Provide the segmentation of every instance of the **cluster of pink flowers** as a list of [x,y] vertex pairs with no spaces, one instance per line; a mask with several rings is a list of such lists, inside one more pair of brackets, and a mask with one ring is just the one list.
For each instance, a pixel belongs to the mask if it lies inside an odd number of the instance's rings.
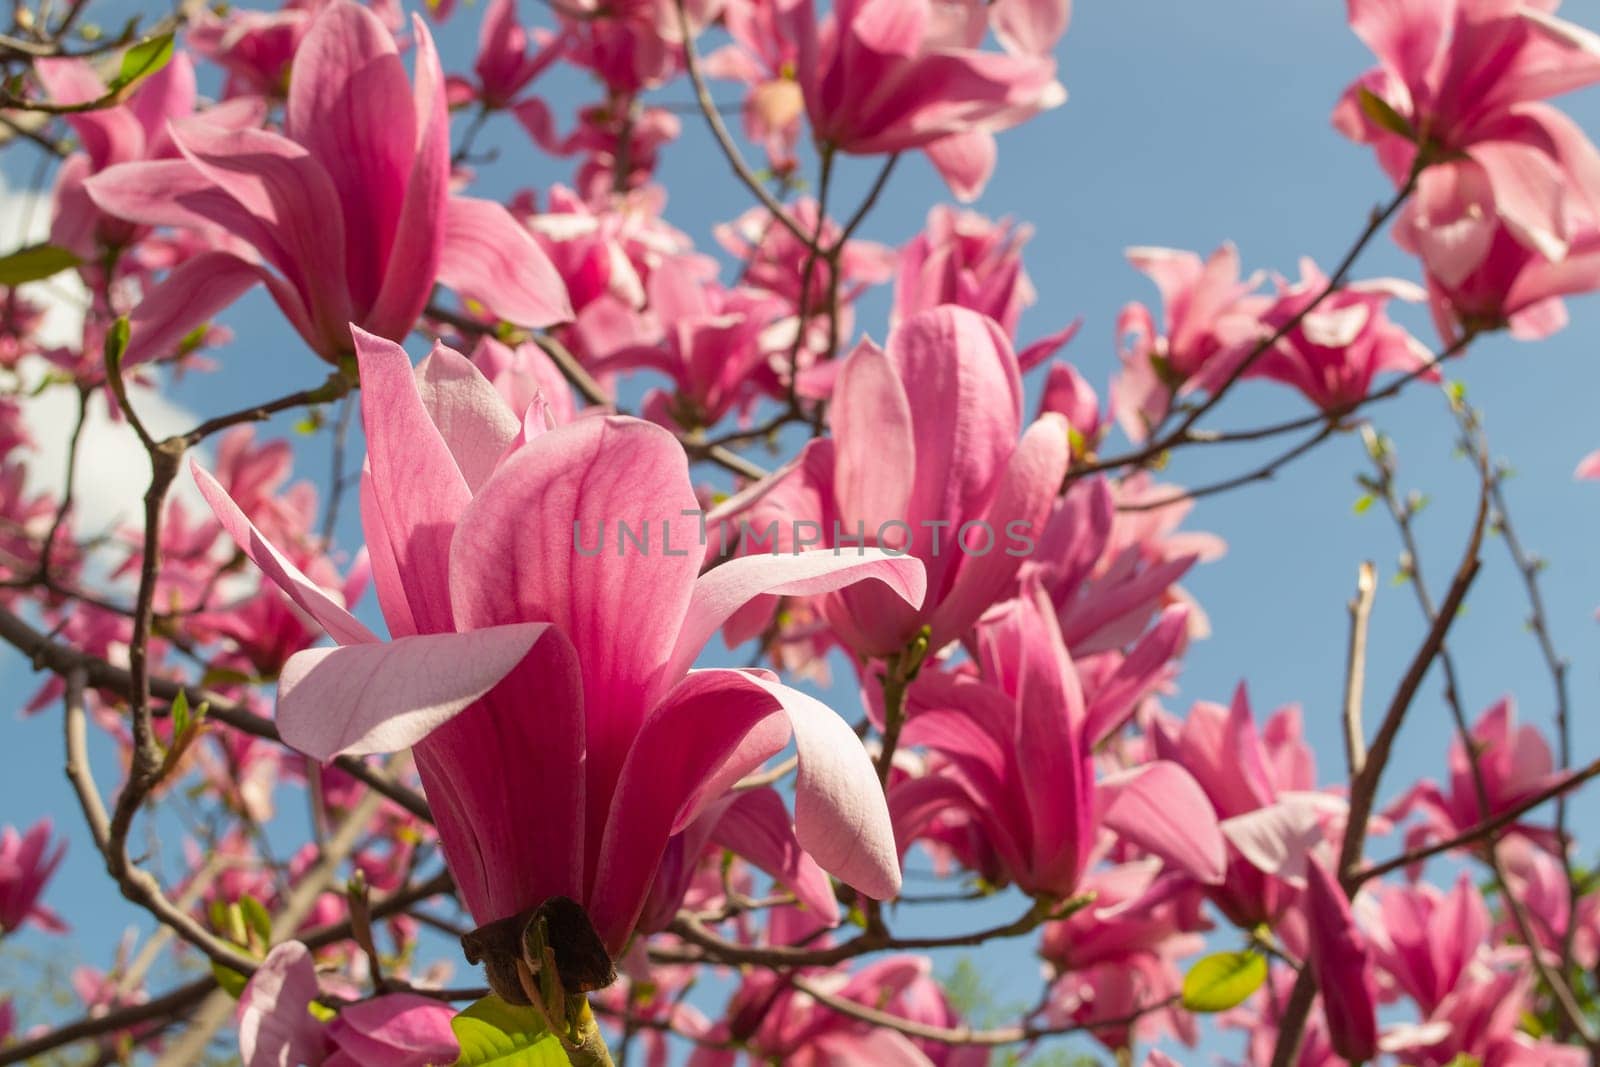
[[[1600,897],[1547,803],[1579,780],[1508,695],[1463,727],[1437,772],[1376,791],[1393,733],[1367,745],[1355,715],[1347,780],[1312,750],[1298,705],[1257,717],[1242,681],[1227,704],[1178,698],[1184,660],[1211,623],[1183,580],[1226,546],[1187,525],[1195,491],[1154,479],[1172,451],[1229,436],[1194,425],[1240,383],[1266,380],[1299,392],[1290,415],[1321,438],[1352,428],[1375,393],[1429,380],[1485,332],[1544,338],[1566,323],[1562,297],[1600,289],[1600,152],[1550,98],[1600,81],[1600,37],[1556,15],[1557,0],[1348,0],[1349,25],[1378,58],[1336,104],[1336,130],[1373,150],[1394,194],[1332,276],[1305,258],[1295,278],[1243,269],[1238,251],[1128,250],[1161,304],[1128,303],[1115,318],[1116,372],[1100,391],[1063,352],[1082,323],[1022,324],[1041,296],[1024,263],[1031,227],[941,203],[898,248],[858,234],[900,154],[920,150],[958,202],[977,198],[1000,160],[997,136],[1064,103],[1057,57],[1071,0],[936,4],[923,0],[558,0],[535,26],[508,0],[485,4],[470,68],[448,74],[429,26],[461,14],[446,0],[410,17],[393,0],[290,0],[279,10],[196,10],[150,72],[118,72],[40,38],[25,76],[7,80],[0,118],[57,156],[48,247],[89,293],[72,344],[46,331],[39,289],[9,287],[0,319],[0,635],[50,675],[25,706],[37,718],[64,709],[70,773],[105,868],[236,1000],[237,1048],[246,1067],[419,1067],[448,1062],[508,1016],[572,1043],[604,1031],[663,1065],[692,1045],[689,1063],[977,1067],[997,1048],[1079,1033],[1129,1063],[1172,1064],[1215,1012],[1251,1067],[1386,1062],[1422,1067],[1578,1065],[1600,956]],[[228,373],[233,335],[213,322],[258,284],[311,358],[283,357],[285,388],[162,440],[140,410],[182,373]],[[687,122],[706,120],[756,205],[727,210],[710,254],[670,221],[656,170]],[[982,1030],[924,952],[1029,936],[1046,985],[1013,1027]],[[75,972],[74,993],[104,1058],[167,1047],[187,1016],[144,1014],[154,949]],[[154,472],[143,517],[93,529],[72,493],[89,420],[129,429]],[[0,830],[0,936],[68,928],[44,901],[66,847],[49,819]],[[967,935],[902,937],[913,862],[980,897],[1020,903],[1020,920]],[[476,137],[489,125],[573,169],[569,182],[475,197]],[[138,812],[201,803],[167,890],[127,839]],[[43,490],[31,404],[50,390],[79,402],[65,485]],[[249,425],[290,409],[336,437],[332,484],[295,480],[296,446]],[[490,989],[480,1014],[458,1013],[427,927],[453,932]],[[1421,279],[1355,277],[1356,257],[1389,221]],[[86,722],[114,749],[122,772],[109,816],[80,746]],[[847,166],[878,174],[859,212],[828,211],[831,174]],[[54,1047],[11,997],[0,998],[0,1046]],[[768,169],[755,175],[709,96],[739,92],[739,126]],[[1437,350],[1389,316],[1397,301],[1431,309]],[[692,87],[705,115],[680,117],[650,94],[671,82]],[[361,548],[339,545],[343,497],[359,496]],[[743,668],[696,666],[713,643],[755,652]],[[315,830],[285,853],[275,841],[291,805]],[[597,96],[554,104],[563,71]],[[1402,851],[1385,865],[1363,850],[1370,835]],[[725,964],[723,998],[696,984]],[[356,425],[366,462],[343,464]]]

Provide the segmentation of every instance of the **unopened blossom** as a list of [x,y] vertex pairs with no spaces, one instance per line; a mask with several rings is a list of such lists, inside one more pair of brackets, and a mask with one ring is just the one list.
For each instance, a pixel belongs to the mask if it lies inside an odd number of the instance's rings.
[[22,834],[9,824],[0,830],[0,935],[13,932],[30,921],[51,932],[64,933],[68,928],[57,914],[42,902],[43,892],[64,856],[66,846],[64,841],[51,842],[52,824],[46,817]]
[[417,61],[414,85],[408,80],[390,31],[368,10],[348,0],[332,0],[317,16],[296,54],[283,134],[253,129],[222,129],[203,115],[167,127],[182,157],[108,168],[85,185],[100,210],[133,222],[193,229],[215,235],[217,248],[186,260],[134,310],[128,363],[163,355],[192,330],[261,282],[309,347],[333,363],[352,353],[351,323],[390,339],[407,335],[439,282],[483,303],[501,317],[528,327],[569,320],[572,311],[557,274],[537,246],[497,202],[450,194],[449,126],[443,78],[430,35],[420,19],[414,19]]
[[1378,1051],[1376,1000],[1370,951],[1353,918],[1345,891],[1321,863],[1314,861],[1307,865],[1307,906],[1310,952],[1309,965],[1315,975],[1332,1048],[1353,1064],[1374,1059]]
[[[681,445],[661,428],[627,417],[594,417],[550,430],[539,405],[516,414],[470,361],[441,345],[418,369],[390,342],[357,332],[368,455],[362,513],[379,601],[392,636],[383,642],[262,538],[213,481],[201,475],[202,490],[242,549],[341,644],[293,656],[280,677],[278,722],[287,742],[317,758],[413,747],[446,857],[468,910],[481,925],[514,918],[557,896],[577,901],[611,954],[620,954],[634,928],[670,842],[733,782],[795,738],[800,750],[796,837],[817,862],[871,896],[890,896],[900,882],[891,829],[870,762],[844,722],[825,707],[757,672],[688,670],[706,640],[744,601],[761,594],[817,595],[866,577],[887,583],[913,605],[923,598],[921,565],[875,552],[856,559],[821,552],[730,561],[699,579],[698,511]],[[627,548],[622,523],[647,540]]]

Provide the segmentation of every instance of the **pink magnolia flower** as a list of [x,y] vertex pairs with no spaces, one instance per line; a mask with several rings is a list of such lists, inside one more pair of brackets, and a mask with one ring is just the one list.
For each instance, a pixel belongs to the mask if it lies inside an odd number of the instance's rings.
[[[1408,830],[1406,837],[1408,848],[1453,836],[1503,812],[1555,784],[1560,779],[1549,746],[1536,726],[1529,724],[1517,726],[1514,701],[1506,696],[1487,709],[1470,731],[1488,800],[1488,811],[1481,811],[1470,760],[1458,737],[1451,742],[1448,757],[1450,776],[1446,789],[1428,779],[1415,784],[1386,814],[1397,822],[1419,812],[1422,821]],[[1557,847],[1551,830],[1518,822],[1511,828],[1548,848]]]
[[640,107],[627,100],[617,100],[580,109],[574,130],[564,137],[557,133],[555,116],[541,99],[530,97],[515,105],[514,116],[537,145],[553,155],[582,157],[574,185],[585,197],[602,202],[614,194],[631,192],[645,187],[653,177],[661,148],[681,135],[681,123],[677,116],[660,107]]
[[485,107],[493,109],[510,107],[516,96],[559,58],[566,42],[564,36],[552,35],[531,55],[528,50],[529,35],[518,19],[516,0],[490,0],[484,10],[478,38],[478,50],[474,65],[477,78],[476,95]]
[[1327,821],[1336,815],[1343,801],[1316,793],[1315,757],[1302,735],[1299,708],[1291,706],[1276,711],[1262,732],[1257,727],[1242,683],[1229,707],[1203,701],[1195,704],[1181,723],[1163,715],[1156,718],[1151,735],[1154,752],[1185,767],[1206,794],[1229,844],[1226,879],[1208,893],[1232,923],[1247,930],[1261,924],[1274,925],[1297,900],[1311,854],[1329,835]]
[[[177,159],[179,150],[170,133],[168,121],[185,119],[194,113],[198,101],[195,70],[187,54],[178,51],[166,65],[141,82],[125,104],[70,114],[66,117],[84,148],[68,157],[56,177],[51,242],[72,251],[86,261],[96,261],[101,250],[131,246],[141,231],[136,225],[104,213],[91,198],[86,182],[109,168],[134,161]],[[81,103],[103,98],[109,90],[89,62],[79,59],[43,59],[34,66],[35,73],[54,102]],[[206,121],[230,130],[258,124],[266,113],[263,101],[247,98],[212,107],[205,112]]]
[[992,317],[1014,340],[1021,314],[1038,296],[1022,264],[1021,247],[1032,237],[1032,228],[1005,220],[996,223],[974,212],[937,204],[929,213],[924,229],[901,249],[896,277],[893,318],[900,321],[917,312],[942,304],[956,304]]
[[472,362],[497,390],[512,411],[527,411],[537,397],[546,404],[555,423],[559,425],[572,421],[578,412],[571,388],[549,356],[535,342],[524,342],[513,349],[486,335],[478,343],[470,355]]
[[309,28],[318,5],[317,0],[292,0],[277,11],[262,11],[235,7],[220,15],[206,7],[196,11],[186,30],[185,39],[190,49],[228,72],[223,94],[225,98],[253,95],[281,98],[287,95],[290,68],[295,55]]
[[1152,279],[1162,295],[1166,330],[1159,330],[1148,308],[1132,302],[1121,311],[1117,325],[1123,371],[1112,380],[1109,403],[1119,424],[1132,441],[1141,442],[1168,414],[1173,396],[1213,387],[1225,379],[1260,334],[1259,317],[1271,303],[1270,298],[1255,293],[1261,277],[1258,273],[1241,280],[1238,253],[1231,244],[1225,244],[1203,262],[1195,253],[1158,248],[1129,249],[1128,261]]
[[1575,477],[1581,479],[1593,479],[1600,480],[1600,449],[1584,458],[1578,465],[1575,471]]
[[[1552,961],[1558,964],[1568,930],[1572,929],[1573,960],[1583,967],[1591,970],[1600,960],[1600,898],[1591,893],[1579,895],[1574,910],[1568,877],[1560,859],[1521,836],[1511,836],[1498,841],[1497,852],[1506,872],[1508,888],[1520,902],[1540,946]],[[1503,911],[1494,930],[1495,941],[1511,943],[1521,940],[1516,921]]]
[[664,328],[664,344],[627,347],[593,363],[596,372],[611,373],[641,368],[656,370],[669,377],[673,387],[670,394],[654,390],[646,396],[642,409],[646,416],[666,427],[693,430],[712,427],[736,407],[747,411],[760,393],[769,356],[762,343],[764,330],[786,312],[782,301],[753,289],[727,290],[668,269],[654,272],[648,287],[649,313]]
[[784,33],[798,43],[797,74],[816,141],[825,149],[866,156],[923,148],[957,194],[969,200],[979,193],[995,163],[992,135],[1063,103],[1066,94],[1055,77],[1055,62],[1046,55],[988,53],[976,49],[965,34],[941,33],[929,0],[850,0],[836,5],[820,23],[812,0],[782,0],[779,7]]
[[891,332],[886,350],[864,341],[841,366],[830,412],[833,436],[812,441],[792,466],[732,506],[746,530],[747,552],[788,552],[798,543],[880,545],[924,563],[929,595],[919,608],[865,585],[824,599],[819,609],[844,645],[861,656],[886,656],[902,651],[925,625],[934,650],[965,634],[989,605],[1006,594],[1038,534],[1065,474],[1069,457],[1065,420],[1047,414],[1021,436],[1021,384],[1015,356],[999,326],[970,310],[944,306],[912,316]]
[[816,701],[754,672],[688,669],[707,638],[745,601],[758,594],[816,595],[866,577],[881,580],[914,605],[923,595],[921,566],[875,552],[854,560],[822,552],[731,561],[696,580],[701,552],[691,551],[699,514],[682,449],[672,435],[648,423],[621,417],[584,418],[548,431],[538,404],[520,419],[469,360],[441,346],[415,371],[398,345],[356,332],[369,456],[362,511],[379,601],[393,637],[382,642],[264,540],[210,478],[199,474],[202,490],[242,549],[341,644],[293,656],[280,678],[278,721],[286,741],[315,758],[413,747],[446,857],[467,908],[482,925],[519,915],[558,895],[578,901],[614,956],[628,942],[668,844],[732,783],[795,737],[802,764],[797,791],[797,837],[819,863],[873,897],[889,896],[899,883],[892,833],[870,761],[844,722]]
[[1035,592],[988,613],[976,636],[981,679],[925,670],[913,685],[909,700],[914,710],[902,733],[903,744],[925,746],[943,757],[936,771],[901,782],[890,793],[890,808],[903,849],[933,820],[960,814],[981,830],[985,849],[995,859],[983,873],[994,883],[1013,882],[1026,892],[1063,899],[1072,895],[1099,847],[1102,827],[1168,861],[1204,883],[1222,881],[1227,849],[1198,784],[1177,764],[1158,760],[1096,781],[1085,695],[1057,627],[1051,605]]
[[258,282],[265,284],[282,312],[316,353],[333,363],[352,353],[351,323],[395,340],[408,334],[438,282],[479,300],[503,318],[528,326],[543,326],[572,317],[561,281],[541,251],[499,203],[449,194],[449,139],[443,80],[431,38],[419,18],[414,21],[418,67],[413,91],[391,35],[375,15],[349,0],[333,0],[317,16],[296,56],[283,135],[252,129],[223,130],[201,116],[168,127],[182,158],[112,167],[87,183],[90,195],[103,211],[138,223],[184,227],[217,234],[218,248],[190,258],[145,298],[131,316],[130,363],[163,354],[200,322],[204,322]]
[[[1426,294],[1413,284],[1397,279],[1381,279],[1345,286],[1325,299],[1251,366],[1247,376],[1271,379],[1298,389],[1324,412],[1357,404],[1367,396],[1377,375],[1389,371],[1413,371],[1427,364],[1431,353],[1406,330],[1388,319],[1384,309],[1390,299],[1421,301]],[[1321,294],[1329,281],[1309,258],[1301,260],[1301,281],[1293,286],[1280,279],[1277,300],[1261,314],[1261,329],[1268,337],[1277,332]],[[1428,376],[1437,380],[1436,370]]]
[[798,43],[783,31],[778,4],[765,0],[731,0],[723,6],[723,24],[733,42],[705,57],[705,72],[712,77],[744,82],[749,88],[741,113],[747,137],[763,146],[775,173],[790,173],[796,165],[795,149],[805,112],[804,94],[797,79]]
[[[1427,167],[1419,179],[1425,197],[1431,184],[1463,181],[1484,187],[1487,211],[1454,217],[1448,238],[1466,271],[1486,254],[1498,218],[1520,242],[1552,261],[1564,258],[1576,223],[1600,219],[1600,156],[1575,123],[1542,100],[1600,81],[1600,38],[1553,15],[1560,0],[1518,5],[1494,0],[1451,0],[1445,3],[1396,4],[1380,0],[1348,0],[1349,23],[1381,61],[1348,90],[1334,114],[1334,126],[1351,139],[1375,145],[1380,163],[1397,184],[1404,183],[1421,151]],[[1362,100],[1363,93],[1377,98],[1394,117],[1385,118]]]
[[1414,1002],[1426,1020],[1468,977],[1487,945],[1492,922],[1487,905],[1465,871],[1448,894],[1427,883],[1402,886],[1382,885],[1356,903],[1378,972],[1379,988],[1387,1002],[1403,996]]
[[449,1023],[456,1012],[444,1002],[414,993],[391,993],[345,1005],[330,1022],[321,1021],[309,1011],[320,990],[311,952],[299,941],[287,941],[275,946],[245,986],[237,1007],[240,1055],[245,1067],[279,1067],[289,1064],[311,1067],[422,1067],[456,1060],[460,1048]]
[[1539,339],[1560,330],[1568,320],[1561,297],[1587,292],[1600,285],[1600,220],[1575,221],[1559,257],[1549,257],[1520,238],[1512,226],[1494,219],[1494,189],[1482,173],[1466,165],[1430,168],[1400,216],[1393,231],[1398,244],[1422,260],[1434,320],[1443,339],[1453,343],[1463,332],[1507,328],[1519,339]]
[[1376,1002],[1371,955],[1353,918],[1345,891],[1321,863],[1313,861],[1307,866],[1307,906],[1310,950],[1309,962],[1317,981],[1331,1044],[1336,1052],[1354,1064],[1375,1059],[1378,1049]]
[[0,934],[13,932],[30,921],[51,932],[61,933],[67,930],[66,924],[40,900],[46,886],[64,856],[66,842],[58,842],[52,851],[50,839],[53,824],[45,817],[22,835],[9,825],[0,830]]

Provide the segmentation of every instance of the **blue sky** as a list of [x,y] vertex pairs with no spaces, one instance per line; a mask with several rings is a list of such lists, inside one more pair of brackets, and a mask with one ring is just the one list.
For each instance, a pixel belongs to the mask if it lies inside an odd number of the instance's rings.
[[[1334,2],[1127,0],[1079,6],[1060,54],[1067,104],[1000,138],[1000,164],[977,210],[1026,220],[1037,232],[1024,257],[1041,299],[1022,321],[1028,340],[1082,315],[1085,327],[1065,354],[1101,390],[1115,363],[1113,331],[1117,311],[1129,299],[1155,303],[1154,288],[1121,258],[1128,245],[1160,245],[1204,251],[1234,240],[1246,266],[1295,275],[1302,254],[1330,269],[1390,188],[1367,151],[1333,132],[1327,118],[1340,90],[1372,62]],[[1326,781],[1343,771],[1339,719],[1348,600],[1360,560],[1375,560],[1381,574],[1369,655],[1369,709],[1385,702],[1423,630],[1409,590],[1393,585],[1397,538],[1380,508],[1356,515],[1354,475],[1366,468],[1359,442],[1351,435],[1331,441],[1277,479],[1198,504],[1189,524],[1227,539],[1229,555],[1194,572],[1187,585],[1208,612],[1214,633],[1188,652],[1173,711],[1196,699],[1225,700],[1239,679],[1248,680],[1257,713],[1299,701]],[[1573,662],[1574,750],[1584,760],[1600,750],[1600,725],[1587,711],[1600,695],[1597,553],[1600,484],[1573,484],[1572,466],[1600,442],[1593,406],[1600,389],[1600,301],[1570,300],[1571,326],[1539,345],[1489,337],[1451,370],[1484,413],[1493,451],[1518,472],[1507,488],[1518,533],[1550,563],[1544,579],[1557,646]],[[24,949],[53,953],[64,947],[102,965],[125,926],[150,924],[117,897],[101,873],[60,770],[58,712],[0,727],[0,821],[27,825],[46,812],[70,833],[71,849],[49,897],[76,928],[65,944],[30,933],[17,939]],[[1453,639],[1472,713],[1514,693],[1526,721],[1550,723],[1552,690],[1524,621],[1528,605],[1497,539]],[[1441,396],[1420,388],[1373,411],[1374,421],[1397,441],[1403,487],[1424,489],[1432,501],[1420,519],[1426,571],[1441,588],[1457,555],[1476,496],[1470,469],[1453,454],[1453,427]],[[170,397],[194,412],[215,413],[321,381],[323,370],[258,291],[221,318],[238,332],[213,375],[191,375]],[[670,193],[667,218],[711,251],[710,227],[748,208],[748,196],[725,170],[697,116],[684,115],[684,137],[665,151],[659,177]],[[1401,737],[1384,798],[1419,776],[1442,773],[1450,726],[1436,677],[1429,677]],[[502,150],[478,183],[484,196],[571,180],[572,164],[538,155],[510,119],[497,119],[478,144]],[[915,234],[929,207],[949,194],[919,157],[902,166],[862,235],[897,246]],[[1252,383],[1221,407],[1214,426],[1243,426],[1305,412],[1299,396],[1269,383]],[[1167,476],[1184,484],[1201,484],[1251,467],[1262,455],[1246,447],[1181,453]],[[1005,997],[1031,999],[1036,973],[1025,943],[992,948],[978,960]],[[479,13],[469,7],[439,34],[447,69],[467,69]],[[1383,236],[1360,262],[1355,275],[1418,277],[1413,263]],[[846,215],[877,171],[875,161],[846,159],[833,200]],[[932,908],[918,923],[947,930],[982,926],[1011,907],[1006,901],[974,914]],[[0,656],[4,703],[19,708],[37,682],[15,656]],[[141,489],[100,456],[88,455],[87,477],[132,502]],[[594,96],[578,79],[562,78],[540,87],[559,116]],[[9,188],[25,187],[34,163],[28,148],[13,148],[0,161]],[[1600,93],[1562,101],[1581,126],[1600,133]],[[864,301],[857,328],[883,338],[887,292]],[[325,478],[327,445],[319,438],[301,447],[304,477]],[[1424,314],[1408,309],[1398,314],[1430,346],[1436,341]],[[689,89],[681,82],[656,92],[653,99],[686,105]],[[1600,808],[1591,797],[1575,805],[1577,825],[1592,824]],[[357,545],[353,501],[340,532],[345,546]],[[1207,1051],[1236,1052],[1236,1041],[1207,1041]],[[523,18],[537,23],[544,9],[524,1]],[[1369,854],[1386,856],[1395,843],[1378,839]],[[723,84],[718,99],[737,101],[737,88]],[[852,695],[832,693],[848,716]],[[265,432],[291,433],[288,419]]]

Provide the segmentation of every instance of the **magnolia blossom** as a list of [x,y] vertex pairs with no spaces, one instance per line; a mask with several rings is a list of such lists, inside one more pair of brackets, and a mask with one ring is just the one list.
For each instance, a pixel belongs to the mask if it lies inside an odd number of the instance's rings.
[[824,546],[879,544],[924,564],[929,594],[920,607],[867,586],[845,590],[823,601],[819,610],[845,645],[862,656],[889,656],[905,649],[925,625],[930,631],[929,647],[936,649],[961,636],[1011,583],[1042,529],[1050,504],[1066,473],[1069,447],[1064,419],[1047,414],[1021,435],[1021,380],[1009,341],[992,321],[966,309],[944,306],[912,316],[891,333],[885,350],[864,341],[841,367],[830,410],[832,437],[813,440],[786,472],[728,506],[746,530],[755,530],[749,552],[787,552],[810,537]]
[[[341,644],[293,656],[281,673],[278,721],[286,740],[315,758],[413,747],[447,858],[466,906],[481,925],[512,918],[556,896],[579,901],[610,952],[620,953],[634,928],[668,843],[737,779],[794,738],[801,754],[796,833],[820,864],[872,896],[892,895],[900,882],[892,835],[870,763],[842,720],[819,703],[757,672],[688,670],[706,639],[745,601],[758,594],[816,595],[867,577],[879,580],[914,606],[924,595],[921,564],[872,552],[858,559],[817,553],[730,561],[697,581],[697,508],[681,446],[665,431],[637,420],[599,416],[548,430],[539,402],[519,418],[469,360],[441,346],[415,371],[398,345],[357,332],[368,455],[362,511],[378,595],[393,638],[381,641],[265,540],[211,478],[198,474],[207,498],[242,549]],[[617,523],[644,532],[647,542],[626,550]],[[588,551],[589,537],[609,527],[618,541]]]
[[[1026,892],[1069,898],[1101,848],[1102,827],[1159,856],[1203,882],[1221,882],[1225,868],[1225,844],[1198,785],[1178,764],[1157,760],[1096,781],[1088,704],[1047,600],[1036,590],[990,614],[977,633],[981,678],[929,671],[920,675],[909,694],[913,712],[902,737],[907,745],[923,745],[943,758],[936,769],[898,784],[889,799],[901,845],[915,839],[933,819],[970,822],[982,838],[981,853],[994,857],[983,871],[992,882],[1014,882]],[[1129,704],[1144,694],[1137,686],[1122,691]]]
[[460,1050],[450,1024],[455,1011],[444,1002],[414,993],[390,993],[344,1006],[328,1023],[311,1011],[320,991],[311,953],[299,941],[277,944],[245,986],[238,1003],[239,1049],[244,1067],[281,1067],[286,1064],[308,1067],[422,1067],[455,1061]]
[[168,127],[179,158],[119,165],[99,174],[85,185],[100,210],[137,223],[191,228],[213,235],[217,248],[192,257],[146,297],[133,314],[128,363],[166,354],[179,340],[258,282],[266,285],[280,309],[314,352],[333,363],[352,352],[351,322],[383,337],[400,338],[413,326],[438,282],[478,299],[504,318],[533,327],[570,319],[571,309],[549,261],[499,203],[449,194],[449,142],[443,78],[431,37],[419,18],[413,20],[418,52],[415,86],[409,85],[392,36],[374,14],[349,0],[333,0],[318,14],[298,51],[289,90],[284,133],[218,127],[206,114]]
[[1259,319],[1271,299],[1254,292],[1260,281],[1259,274],[1241,280],[1238,253],[1227,243],[1203,261],[1193,253],[1161,248],[1135,248],[1128,251],[1129,261],[1154,281],[1164,302],[1165,329],[1159,329],[1151,312],[1143,304],[1131,303],[1120,312],[1117,325],[1122,370],[1110,386],[1110,406],[1123,432],[1136,442],[1143,441],[1153,427],[1167,417],[1174,395],[1218,386],[1249,351],[1260,332]]
[[43,818],[23,835],[9,825],[0,830],[0,935],[14,931],[30,921],[51,932],[64,933],[68,928],[55,912],[41,902],[44,889],[65,855],[65,842],[59,842],[51,849],[52,823]]

